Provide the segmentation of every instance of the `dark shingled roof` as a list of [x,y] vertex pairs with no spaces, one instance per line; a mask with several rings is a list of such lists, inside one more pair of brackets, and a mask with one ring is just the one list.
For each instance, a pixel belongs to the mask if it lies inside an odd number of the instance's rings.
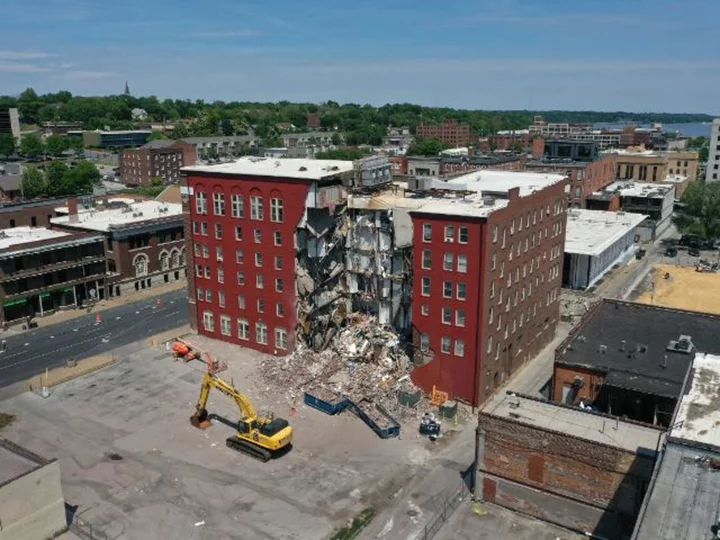
[[[594,313],[588,314],[588,320],[575,331],[574,336],[556,356],[557,363],[595,369],[606,373],[605,384],[650,394],[677,398],[680,394],[685,377],[696,351],[720,354],[720,317],[702,313],[675,310],[634,303],[604,300]],[[691,335],[694,351],[689,354],[666,349],[670,342],[678,340],[681,335]],[[625,340],[625,350],[620,350]]]

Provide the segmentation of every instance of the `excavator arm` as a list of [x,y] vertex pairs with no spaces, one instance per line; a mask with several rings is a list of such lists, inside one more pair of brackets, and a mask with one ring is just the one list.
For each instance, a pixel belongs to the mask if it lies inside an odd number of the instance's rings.
[[207,403],[211,389],[215,388],[235,401],[241,413],[243,422],[254,422],[257,418],[257,414],[250,400],[244,395],[235,389],[232,385],[208,372],[204,373],[201,390],[196,409],[196,414],[191,418],[191,422],[197,427],[207,427],[208,423]]

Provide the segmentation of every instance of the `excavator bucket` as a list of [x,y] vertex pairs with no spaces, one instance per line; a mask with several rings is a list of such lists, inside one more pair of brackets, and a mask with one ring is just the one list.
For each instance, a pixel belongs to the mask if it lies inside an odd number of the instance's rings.
[[203,409],[190,417],[191,424],[195,427],[199,429],[205,429],[211,426],[212,423],[208,417],[207,409]]

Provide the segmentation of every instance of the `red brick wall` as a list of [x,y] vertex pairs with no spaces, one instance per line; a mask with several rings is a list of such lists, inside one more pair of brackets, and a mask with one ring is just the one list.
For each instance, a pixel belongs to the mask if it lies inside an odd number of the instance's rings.
[[532,142],[532,157],[535,159],[542,159],[544,154],[544,146],[545,142],[544,138],[540,137],[535,137]]
[[597,371],[575,367],[556,365],[554,367],[552,386],[553,390],[553,401],[561,403],[562,401],[563,388],[572,386],[577,376],[583,380],[583,385],[580,389],[577,395],[577,400],[582,399],[587,399],[591,401],[596,398],[605,379],[604,374]]
[[[644,491],[652,473],[654,458],[564,434],[534,427],[512,420],[480,413],[478,425],[485,433],[484,463],[481,467],[482,471],[539,489],[603,508],[611,506],[626,514],[634,515],[639,509]],[[622,484],[627,496],[618,499],[618,490]],[[634,491],[638,496],[632,497]]]
[[[50,220],[54,215],[54,208],[66,205],[66,201],[61,199],[55,199],[43,204],[31,207],[20,205],[13,207],[5,207],[0,214],[0,229],[4,229],[23,226],[31,226],[48,227],[50,224]],[[33,224],[33,216],[36,220]]]

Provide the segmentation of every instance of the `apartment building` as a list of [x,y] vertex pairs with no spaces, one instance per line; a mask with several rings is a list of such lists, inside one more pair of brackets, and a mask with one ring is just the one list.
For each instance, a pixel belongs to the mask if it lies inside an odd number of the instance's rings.
[[180,280],[185,279],[185,240],[181,205],[154,200],[136,201],[129,199],[116,198],[99,201],[96,205],[79,206],[76,198],[69,198],[67,207],[56,208],[57,217],[51,219],[52,228],[59,231],[92,233],[104,237],[107,262],[106,297],[130,295],[137,291]]
[[679,152],[664,152],[660,151],[627,149],[611,151],[616,157],[616,173],[617,179],[673,185],[676,186],[676,195],[680,197],[688,181],[693,181],[697,178],[698,168],[698,153],[693,151]]
[[21,136],[20,127],[18,109],[5,106],[0,106],[0,134],[9,134],[17,139]]
[[459,123],[455,120],[449,119],[439,124],[421,124],[416,127],[416,137],[424,139],[437,139],[453,147],[465,147],[470,145],[472,139],[470,125],[463,123]]
[[410,211],[413,225],[412,325],[417,367],[411,374],[413,381],[427,392],[436,388],[473,405],[482,403],[527,361],[552,340],[558,319],[566,217],[565,176],[559,175],[490,171],[481,171],[453,179],[448,184],[457,190],[474,192],[475,196],[430,199],[421,207]]
[[233,158],[247,154],[257,148],[258,142],[256,137],[248,135],[240,135],[236,136],[220,136],[198,137],[189,137],[181,139],[181,141],[190,145],[195,153],[196,159],[205,161],[209,159],[228,159]]
[[180,170],[184,166],[194,165],[196,160],[195,150],[193,146],[182,141],[160,140],[154,140],[137,149],[122,150],[119,157],[120,175],[122,182],[128,185],[139,186],[150,185],[154,178],[162,179],[163,184],[178,183]]
[[337,148],[333,143],[333,136],[340,135],[335,132],[321,131],[315,131],[304,133],[289,133],[282,136],[283,145],[286,149],[286,157],[295,158],[314,159],[317,153],[333,150]]
[[73,137],[82,137],[84,147],[110,149],[116,149],[143,146],[146,143],[152,134],[152,130],[125,130],[107,131],[97,130],[93,131],[73,130],[67,130],[67,135]]
[[713,122],[709,144],[709,152],[705,178],[706,182],[714,182],[720,180],[720,119],[715,119]]

